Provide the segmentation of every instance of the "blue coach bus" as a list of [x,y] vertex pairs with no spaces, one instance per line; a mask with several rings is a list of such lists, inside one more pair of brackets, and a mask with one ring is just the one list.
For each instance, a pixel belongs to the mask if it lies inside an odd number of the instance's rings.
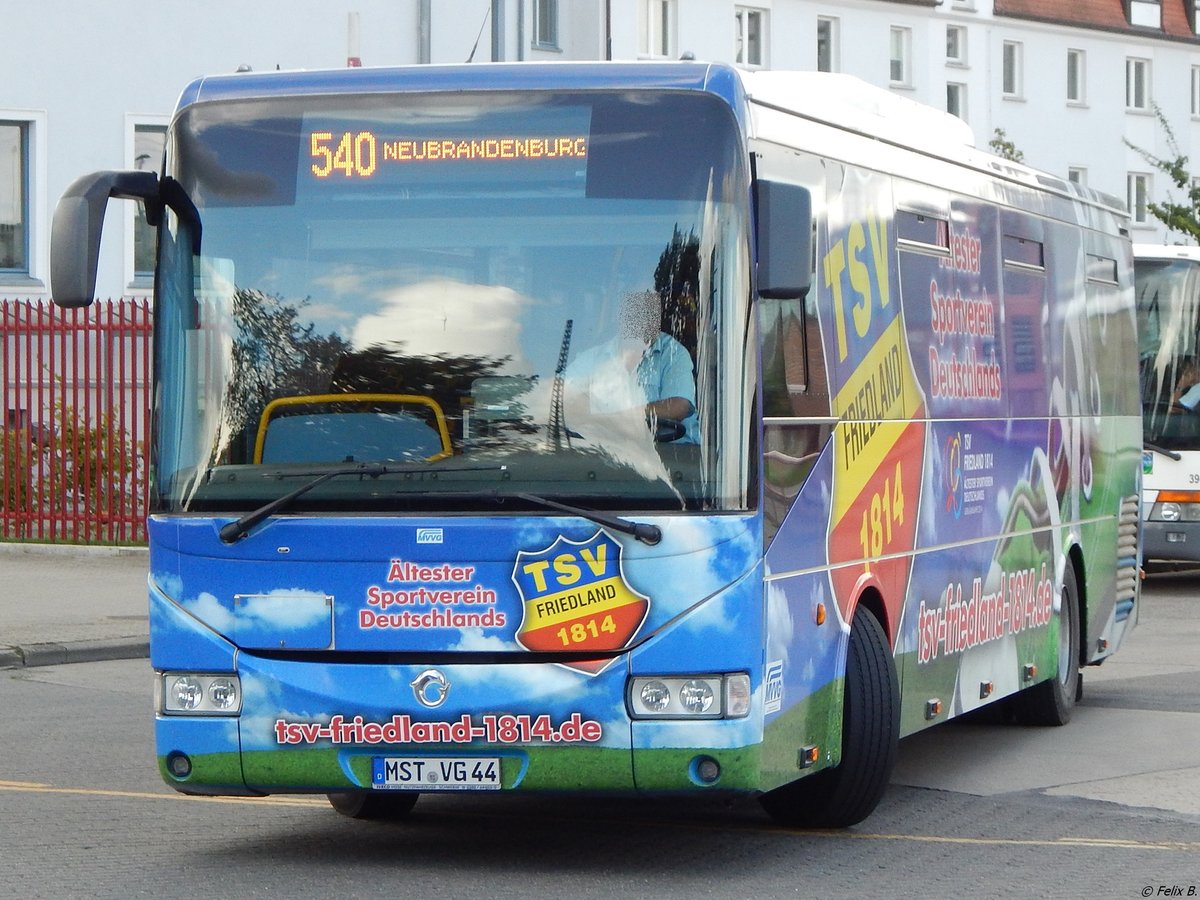
[[1140,424],[1130,250],[1120,206],[1106,197],[977,151],[963,122],[842,77],[683,63],[476,66],[222,75],[188,85],[172,117],[162,172],[102,172],[79,179],[61,199],[53,224],[52,285],[59,304],[91,303],[102,216],[109,197],[140,199],[158,233],[149,592],[158,766],[172,787],[193,794],[320,793],[351,817],[399,816],[432,791],[720,792],[758,798],[780,822],[843,826],[868,816],[885,791],[901,737],[1002,698],[1023,722],[1065,723],[1081,689],[1080,668],[1109,656],[1136,620]]

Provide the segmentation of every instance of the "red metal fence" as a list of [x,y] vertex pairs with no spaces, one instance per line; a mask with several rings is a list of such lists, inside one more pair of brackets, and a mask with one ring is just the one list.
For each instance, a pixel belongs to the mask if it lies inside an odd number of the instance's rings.
[[145,454],[149,424],[152,317],[149,300],[112,300],[76,310],[61,309],[48,301],[0,300],[0,408],[5,412],[0,434],[0,540],[76,543],[128,544],[145,542],[145,514],[149,472]]

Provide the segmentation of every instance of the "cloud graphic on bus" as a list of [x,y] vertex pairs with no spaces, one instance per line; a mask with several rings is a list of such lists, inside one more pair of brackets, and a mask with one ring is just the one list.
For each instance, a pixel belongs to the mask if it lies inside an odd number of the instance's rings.
[[295,588],[285,588],[258,594],[236,595],[233,608],[228,606],[211,593],[203,592],[194,598],[180,600],[179,605],[214,630],[227,635],[248,628],[288,632],[307,628],[327,622],[331,619],[331,598],[320,592]]
[[[672,721],[656,722],[650,727],[639,727],[634,729],[634,748],[639,749],[657,749],[686,747],[700,747],[712,749],[733,749],[758,743],[762,740],[762,722],[752,716],[744,719],[728,720]],[[761,698],[755,697],[756,708]]]
[[222,634],[229,634],[234,630],[235,618],[233,612],[224,606],[216,596],[207,592],[202,592],[194,598],[182,598],[178,600],[178,605],[210,628]]

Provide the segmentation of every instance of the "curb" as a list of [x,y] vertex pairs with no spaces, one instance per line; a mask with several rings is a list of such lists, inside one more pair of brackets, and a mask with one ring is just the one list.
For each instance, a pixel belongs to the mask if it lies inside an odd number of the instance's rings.
[[20,555],[85,557],[90,556],[131,557],[148,557],[148,547],[139,545],[121,546],[57,544],[22,542],[8,542],[0,541],[0,556],[11,556]]
[[87,662],[149,658],[148,638],[126,638],[111,640],[31,643],[23,646],[0,646],[0,669],[13,668],[25,668]]

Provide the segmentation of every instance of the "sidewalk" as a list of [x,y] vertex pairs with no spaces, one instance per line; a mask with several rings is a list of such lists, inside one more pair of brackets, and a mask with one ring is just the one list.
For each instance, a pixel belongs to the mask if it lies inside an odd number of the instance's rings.
[[102,660],[148,657],[148,611],[147,588],[148,553],[145,548],[88,547],[0,543],[0,669]]

